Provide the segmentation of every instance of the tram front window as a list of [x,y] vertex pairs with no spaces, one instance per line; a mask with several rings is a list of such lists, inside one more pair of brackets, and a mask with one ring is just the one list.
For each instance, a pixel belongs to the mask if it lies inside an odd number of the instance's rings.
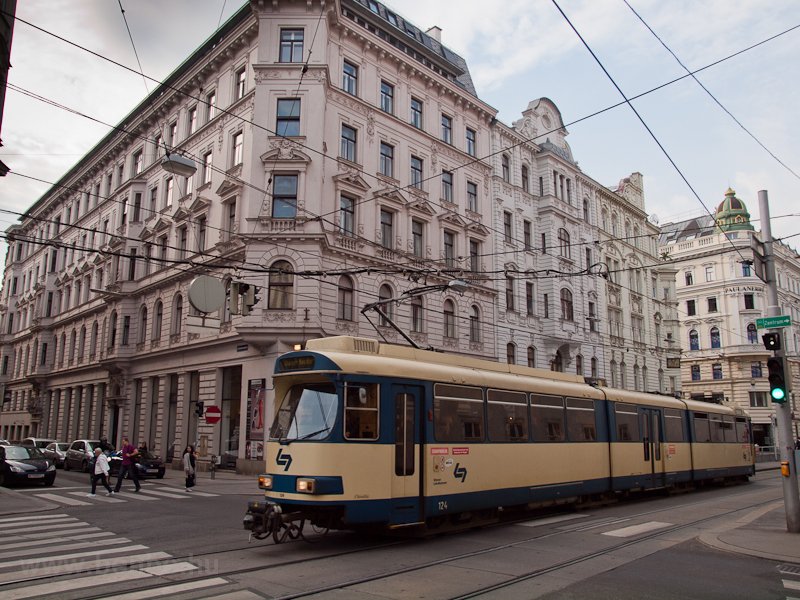
[[336,391],[332,384],[317,384],[315,385],[297,385],[290,388],[284,397],[270,431],[270,438],[288,442],[300,440],[317,440],[326,438],[333,428],[337,415],[338,403]]

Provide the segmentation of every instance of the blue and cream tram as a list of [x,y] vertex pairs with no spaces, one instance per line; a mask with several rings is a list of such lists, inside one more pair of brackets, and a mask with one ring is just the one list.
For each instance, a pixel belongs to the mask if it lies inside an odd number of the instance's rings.
[[308,341],[305,349],[278,357],[274,375],[276,411],[265,452],[266,472],[258,478],[266,500],[250,503],[244,524],[256,537],[298,535],[300,522],[335,529],[375,525],[384,527],[421,526],[433,527],[478,517],[489,518],[503,508],[537,506],[629,491],[668,487],[712,480],[745,479],[754,473],[754,452],[747,415],[719,405],[589,385],[579,376],[386,344],[364,338],[334,337]]

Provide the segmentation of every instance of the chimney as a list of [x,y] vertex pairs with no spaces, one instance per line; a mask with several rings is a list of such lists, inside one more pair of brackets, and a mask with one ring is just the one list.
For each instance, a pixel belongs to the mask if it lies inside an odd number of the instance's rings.
[[441,43],[441,34],[442,30],[437,26],[433,26],[424,33],[429,36],[436,40],[437,42]]

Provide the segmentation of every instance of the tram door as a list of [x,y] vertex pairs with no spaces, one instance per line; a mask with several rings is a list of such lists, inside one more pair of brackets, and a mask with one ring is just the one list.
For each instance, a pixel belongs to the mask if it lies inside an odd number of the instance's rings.
[[645,466],[650,471],[650,475],[645,477],[645,487],[661,487],[665,485],[665,463],[662,448],[663,443],[662,418],[662,410],[653,408],[642,408],[640,412],[642,439],[643,445],[642,449]]
[[416,523],[422,520],[422,475],[421,450],[422,446],[420,413],[423,408],[422,387],[402,385],[392,385],[391,396],[394,403],[394,456],[392,478],[392,524]]

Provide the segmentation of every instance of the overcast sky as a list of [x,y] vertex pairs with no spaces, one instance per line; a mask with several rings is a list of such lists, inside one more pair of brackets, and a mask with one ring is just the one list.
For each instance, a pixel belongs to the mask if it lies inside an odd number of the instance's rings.
[[[499,110],[498,119],[511,125],[532,100],[546,96],[557,104],[567,125],[572,152],[585,174],[610,187],[635,170],[644,174],[646,210],[662,224],[708,213],[693,191],[712,212],[730,186],[747,205],[754,219],[758,218],[757,190],[769,191],[773,234],[800,248],[800,220],[800,173],[800,28],[697,74],[700,81],[777,159],[773,157],[735,123],[691,77],[635,100],[634,106],[690,184],[691,189],[627,105],[572,124],[623,99],[551,0],[505,0],[501,12],[486,12],[487,3],[480,0],[392,0],[387,5],[422,29],[440,26],[443,43],[466,58],[480,98]],[[155,85],[142,78],[18,21],[14,30],[9,83],[110,124],[119,122]],[[688,68],[699,69],[800,24],[800,3],[791,0],[627,0],[633,8]],[[108,132],[109,128],[11,89],[7,90],[0,155],[12,172],[0,182],[0,208],[23,212],[50,187],[19,176],[23,175],[56,181]],[[558,0],[560,6],[627,97],[636,96],[687,73],[622,0]],[[121,0],[145,74],[162,80],[242,5],[242,0]],[[17,7],[19,18],[135,69],[137,65],[117,0],[22,0]],[[0,230],[15,222],[15,216],[0,212]]]

